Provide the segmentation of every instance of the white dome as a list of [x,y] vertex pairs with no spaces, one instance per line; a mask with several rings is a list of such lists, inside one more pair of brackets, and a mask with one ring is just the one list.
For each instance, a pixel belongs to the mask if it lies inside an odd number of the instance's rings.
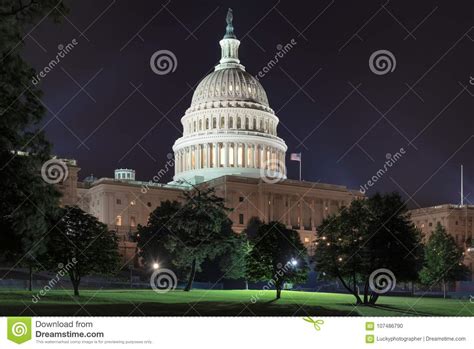
[[191,107],[193,109],[203,104],[208,104],[214,102],[220,102],[237,101],[257,103],[269,107],[267,96],[265,91],[261,84],[252,75],[240,68],[225,68],[213,72],[206,76],[198,85],[193,95]]
[[191,105],[181,119],[183,134],[174,144],[173,149],[175,156],[175,182],[187,182],[194,184],[227,175],[235,175],[256,178],[261,178],[270,170],[273,177],[286,178],[285,157],[287,147],[284,141],[277,136],[277,127],[279,120],[269,105],[266,93],[259,81],[245,70],[238,57],[239,40],[235,37],[230,19],[225,37],[220,41],[221,51],[221,58],[214,71],[202,79],[194,92]]

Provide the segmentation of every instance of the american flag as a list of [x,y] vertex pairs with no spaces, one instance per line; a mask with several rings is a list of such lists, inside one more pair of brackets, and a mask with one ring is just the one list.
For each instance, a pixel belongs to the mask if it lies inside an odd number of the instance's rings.
[[290,158],[290,160],[294,161],[298,161],[301,162],[301,153],[291,153]]

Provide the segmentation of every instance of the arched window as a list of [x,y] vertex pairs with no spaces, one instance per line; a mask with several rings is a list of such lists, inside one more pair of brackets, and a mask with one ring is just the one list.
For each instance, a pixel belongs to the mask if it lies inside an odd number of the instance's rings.
[[245,122],[245,129],[248,130],[250,128],[249,123],[249,119],[250,118],[246,117]]
[[260,120],[260,125],[259,130],[262,131],[264,130],[263,124],[263,120]]
[[229,120],[229,128],[233,128],[233,117],[230,117]]
[[210,129],[209,128],[209,119],[206,119],[206,130]]
[[237,124],[236,128],[239,129],[241,129],[241,118],[239,117],[237,117]]
[[199,131],[202,131],[202,119],[200,119],[199,122]]
[[215,116],[213,119],[213,127],[214,129],[217,128],[217,120]]
[[193,131],[196,132],[196,121],[194,121],[193,124]]
[[256,130],[257,128],[257,121],[254,117],[253,122],[253,129]]
[[222,116],[220,120],[220,128],[224,128],[225,124],[225,118]]

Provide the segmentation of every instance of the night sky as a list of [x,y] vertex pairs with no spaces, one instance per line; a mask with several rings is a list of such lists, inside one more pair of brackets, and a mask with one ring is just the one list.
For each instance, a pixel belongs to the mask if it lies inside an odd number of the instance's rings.
[[[284,45],[294,39],[297,44],[260,81],[266,90],[270,103],[280,120],[278,133],[288,144],[287,161],[289,178],[298,178],[298,163],[289,161],[290,152],[303,152],[303,180],[346,185],[355,189],[364,184],[383,166],[387,156],[404,148],[406,154],[366,193],[400,191],[411,207],[460,202],[460,165],[464,164],[466,201],[474,204],[474,123],[472,98],[474,91],[472,1],[302,1],[142,1],[82,0],[70,4],[70,12],[59,26],[48,19],[37,25],[25,39],[24,57],[39,71],[55,57],[60,44],[65,45],[75,38],[79,44],[40,82],[44,93],[43,101],[49,110],[43,124],[57,156],[77,159],[81,178],[93,173],[97,177],[113,177],[114,168],[134,168],[138,179],[148,181],[163,167],[174,141],[181,135],[180,119],[191,103],[192,89],[216,64],[220,57],[219,41],[225,33],[225,18],[228,6],[233,8],[235,33],[240,41],[240,60],[251,74],[256,74],[276,55],[279,45]],[[170,50],[177,58],[177,70],[166,75],[157,75],[150,69],[150,57],[158,50]],[[376,50],[389,50],[396,59],[395,70],[383,75],[374,74],[369,67],[369,58]],[[163,182],[171,180],[171,172]]]

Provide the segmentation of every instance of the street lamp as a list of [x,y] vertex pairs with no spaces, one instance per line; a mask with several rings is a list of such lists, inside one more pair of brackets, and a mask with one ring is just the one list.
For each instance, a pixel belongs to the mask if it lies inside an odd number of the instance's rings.
[[292,266],[296,267],[298,263],[298,261],[293,258],[291,261]]
[[154,263],[153,264],[153,269],[155,270],[159,268],[159,264],[156,262]]

